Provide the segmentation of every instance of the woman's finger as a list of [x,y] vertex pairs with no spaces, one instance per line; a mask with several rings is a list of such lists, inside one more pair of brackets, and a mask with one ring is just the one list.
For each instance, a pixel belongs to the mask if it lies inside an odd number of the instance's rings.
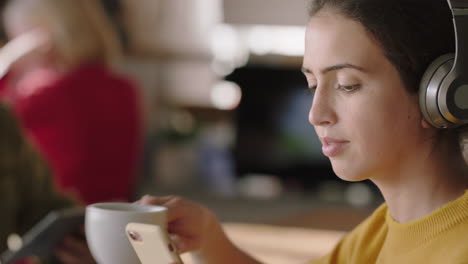
[[175,197],[173,196],[164,196],[160,197],[148,195],[145,195],[139,200],[134,203],[145,205],[163,205]]

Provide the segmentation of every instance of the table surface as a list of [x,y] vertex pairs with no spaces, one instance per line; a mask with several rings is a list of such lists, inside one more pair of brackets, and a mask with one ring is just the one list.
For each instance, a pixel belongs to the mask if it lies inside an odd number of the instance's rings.
[[[345,232],[341,231],[326,230],[268,225],[240,223],[224,223],[223,226],[227,234],[234,243],[240,248],[262,262],[270,264],[304,263],[324,255],[330,252]],[[186,264],[195,264],[190,255],[185,253],[182,257]]]

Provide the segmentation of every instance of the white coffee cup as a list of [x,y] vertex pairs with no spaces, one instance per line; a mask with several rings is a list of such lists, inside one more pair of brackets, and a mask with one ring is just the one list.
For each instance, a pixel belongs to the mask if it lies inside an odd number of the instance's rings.
[[125,228],[128,223],[133,222],[159,225],[165,229],[167,228],[166,215],[167,208],[161,206],[141,205],[129,203],[99,203],[86,206],[85,225],[85,230],[87,242],[91,252],[95,259],[99,264],[137,264],[141,263],[138,258],[126,236]]

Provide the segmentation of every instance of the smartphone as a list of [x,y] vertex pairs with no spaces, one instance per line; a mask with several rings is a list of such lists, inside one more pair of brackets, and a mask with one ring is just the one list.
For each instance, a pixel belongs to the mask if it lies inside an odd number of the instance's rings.
[[22,258],[30,256],[46,257],[50,256],[55,248],[67,234],[69,235],[79,230],[80,226],[84,224],[84,220],[85,212],[83,208],[71,208],[61,210],[53,211],[48,214],[39,222],[35,225],[26,233],[22,237],[18,248],[12,248],[4,252],[0,256],[0,263],[9,263]]
[[156,263],[161,264],[183,264],[182,261],[170,239],[166,230],[157,225],[137,223],[128,223],[126,226],[126,235],[142,264],[152,264]]

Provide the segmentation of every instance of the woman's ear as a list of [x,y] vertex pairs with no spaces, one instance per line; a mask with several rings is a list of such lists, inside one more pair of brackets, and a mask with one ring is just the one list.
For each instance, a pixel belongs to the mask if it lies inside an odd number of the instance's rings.
[[433,126],[423,118],[421,120],[421,125],[422,127],[428,129],[426,128],[430,128]]

